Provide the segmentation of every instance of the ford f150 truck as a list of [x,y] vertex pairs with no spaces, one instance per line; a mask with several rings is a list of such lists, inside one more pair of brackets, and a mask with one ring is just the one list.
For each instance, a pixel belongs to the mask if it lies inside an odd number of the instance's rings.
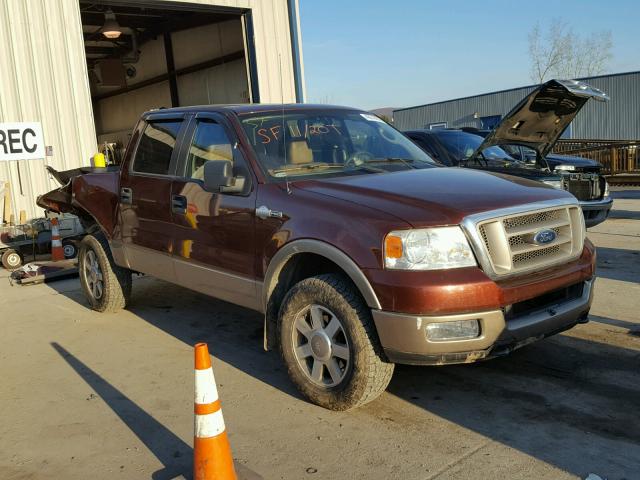
[[387,387],[396,363],[431,365],[472,362],[508,353],[514,349],[586,321],[592,298],[595,254],[593,245],[585,237],[585,224],[577,200],[569,193],[526,179],[468,169],[441,167],[400,132],[370,113],[348,108],[307,105],[195,106],[146,112],[135,128],[120,167],[55,172],[63,186],[38,198],[42,208],[79,215],[87,232],[79,253],[80,282],[92,309],[110,312],[127,306],[132,291],[132,272],[141,272],[264,313],[265,348],[279,348],[292,381],[308,399],[329,409],[346,410],[373,400]]

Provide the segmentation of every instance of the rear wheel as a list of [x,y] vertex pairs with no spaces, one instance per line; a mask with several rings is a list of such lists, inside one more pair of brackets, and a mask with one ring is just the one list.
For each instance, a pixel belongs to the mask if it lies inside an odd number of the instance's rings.
[[78,268],[82,288],[93,310],[104,312],[114,312],[123,308],[128,304],[131,292],[132,284],[131,271],[116,265],[113,260],[107,241],[102,235],[97,236],[86,235],[80,245]]
[[19,252],[13,249],[8,249],[2,253],[1,260],[3,267],[8,270],[14,270],[18,268],[22,265],[23,261],[22,257]]
[[300,391],[312,402],[331,410],[348,410],[372,401],[385,390],[392,376],[394,365],[387,362],[380,346],[370,312],[360,295],[345,277],[335,274],[325,274],[303,280],[296,284],[285,297],[280,310],[280,343],[283,358],[287,366],[289,375]]

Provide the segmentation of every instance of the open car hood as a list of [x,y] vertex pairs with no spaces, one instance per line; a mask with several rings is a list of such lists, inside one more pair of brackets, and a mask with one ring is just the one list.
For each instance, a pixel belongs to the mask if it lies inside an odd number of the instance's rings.
[[573,80],[550,80],[540,86],[513,108],[487,136],[471,157],[477,156],[485,149],[491,146],[510,145],[523,145],[534,149],[542,159],[549,153],[562,133],[589,99],[593,98],[599,101],[608,101],[609,97],[603,92],[582,82]]

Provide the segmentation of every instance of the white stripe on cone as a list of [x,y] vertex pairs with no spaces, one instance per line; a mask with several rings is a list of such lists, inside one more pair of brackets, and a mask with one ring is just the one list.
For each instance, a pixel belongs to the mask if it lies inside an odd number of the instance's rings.
[[62,247],[62,245],[61,240],[57,239],[53,239],[55,240],[52,240],[52,247]]
[[217,401],[219,397],[213,372],[212,366],[207,369],[201,370],[195,369],[195,404],[208,404]]
[[209,438],[217,436],[225,431],[225,425],[221,409],[213,413],[202,415],[195,415],[195,424],[194,428],[195,432],[195,437],[202,438]]

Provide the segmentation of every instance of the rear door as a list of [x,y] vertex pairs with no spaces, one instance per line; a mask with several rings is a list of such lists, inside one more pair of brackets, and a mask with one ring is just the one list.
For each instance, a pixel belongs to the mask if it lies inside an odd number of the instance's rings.
[[[214,297],[255,309],[259,308],[255,266],[255,235],[256,181],[240,148],[235,133],[223,116],[207,113],[200,113],[193,118],[180,153],[177,180],[173,183],[172,200],[175,233],[173,250],[177,280],[179,284]],[[233,162],[233,174],[246,177],[244,192],[231,194],[207,191],[204,187],[204,164],[212,160],[229,160]]]
[[171,205],[172,186],[175,179],[178,154],[176,147],[185,131],[186,122],[183,114],[170,114],[159,113],[150,115],[138,126],[141,130],[131,163],[121,173],[120,198],[123,249],[130,268],[172,282],[176,279],[172,256],[173,240],[173,221]]

